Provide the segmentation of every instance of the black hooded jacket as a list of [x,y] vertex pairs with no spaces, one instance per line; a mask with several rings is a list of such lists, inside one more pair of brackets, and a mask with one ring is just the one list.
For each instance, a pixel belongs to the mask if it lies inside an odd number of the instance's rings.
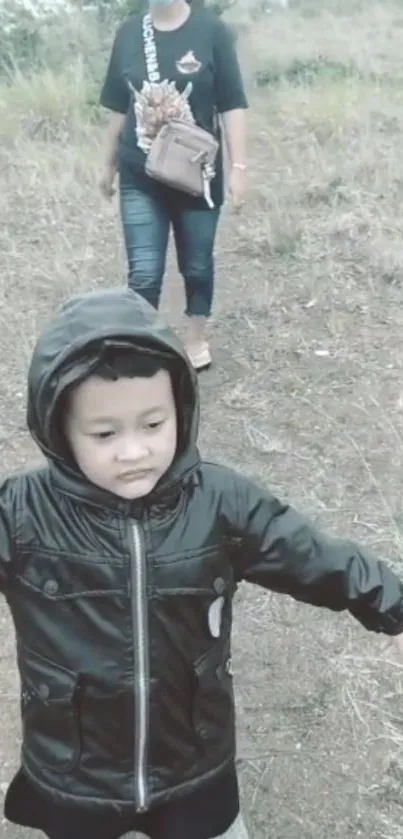
[[[47,466],[7,479],[0,488],[0,586],[8,602],[15,625],[19,672],[21,677],[22,764],[31,781],[48,796],[93,808],[109,803],[119,810],[142,810],[177,797],[215,776],[234,758],[235,735],[230,643],[232,598],[238,581],[245,580],[332,610],[347,609],[370,630],[394,634],[403,630],[402,588],[399,581],[386,565],[366,556],[351,543],[331,540],[315,531],[304,518],[236,472],[201,460],[196,445],[199,412],[197,385],[182,346],[153,309],[129,290],[85,294],[66,304],[41,336],[34,352],[29,374],[28,426],[47,459]],[[172,468],[148,498],[127,502],[93,485],[68,461],[55,421],[58,402],[64,388],[88,375],[103,346],[111,341],[151,347],[176,358],[176,381],[181,447]],[[210,621],[217,601],[224,605],[219,634]]]

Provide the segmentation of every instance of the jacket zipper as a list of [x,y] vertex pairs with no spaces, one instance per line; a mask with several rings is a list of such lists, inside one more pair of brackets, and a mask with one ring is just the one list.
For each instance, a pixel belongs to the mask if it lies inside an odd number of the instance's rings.
[[142,539],[141,529],[138,523],[132,521],[130,525],[132,553],[131,572],[131,587],[134,669],[134,762],[135,784],[135,802],[137,811],[141,812],[147,810],[147,756],[148,734],[148,696],[149,682],[148,649],[147,603],[145,560]]

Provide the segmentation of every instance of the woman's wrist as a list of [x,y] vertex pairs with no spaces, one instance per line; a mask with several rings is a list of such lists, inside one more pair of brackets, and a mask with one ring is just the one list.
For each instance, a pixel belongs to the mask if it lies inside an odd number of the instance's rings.
[[246,171],[247,167],[248,166],[244,163],[240,162],[233,162],[232,164],[232,168],[235,169],[237,169],[241,171]]

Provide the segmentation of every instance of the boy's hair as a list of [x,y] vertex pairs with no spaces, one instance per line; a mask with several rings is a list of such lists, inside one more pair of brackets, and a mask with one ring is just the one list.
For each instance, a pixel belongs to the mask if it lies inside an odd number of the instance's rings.
[[122,377],[129,378],[139,377],[140,378],[151,378],[161,370],[165,370],[171,374],[173,364],[172,360],[155,353],[150,354],[147,350],[143,351],[134,348],[125,348],[110,346],[102,354],[97,365],[92,370],[91,374],[106,380],[110,380],[115,381]]

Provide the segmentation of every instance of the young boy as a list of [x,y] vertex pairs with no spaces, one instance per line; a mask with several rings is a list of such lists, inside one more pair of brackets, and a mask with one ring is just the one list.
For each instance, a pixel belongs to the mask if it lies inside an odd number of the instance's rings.
[[245,580],[331,610],[347,609],[368,629],[396,636],[403,628],[402,585],[386,565],[369,557],[351,543],[331,540],[317,532],[302,516],[235,471],[201,460],[196,446],[199,406],[195,375],[180,342],[164,325],[156,311],[129,289],[87,294],[67,303],[43,332],[34,351],[28,379],[28,426],[48,465],[4,481],[0,495],[0,583],[14,619],[21,688],[22,737],[21,768],[10,785],[4,806],[7,820],[42,830],[51,839],[115,839],[134,829],[153,839],[209,839],[219,836],[246,836],[240,816],[235,762],[235,727],[230,649],[232,598],[238,581]]

